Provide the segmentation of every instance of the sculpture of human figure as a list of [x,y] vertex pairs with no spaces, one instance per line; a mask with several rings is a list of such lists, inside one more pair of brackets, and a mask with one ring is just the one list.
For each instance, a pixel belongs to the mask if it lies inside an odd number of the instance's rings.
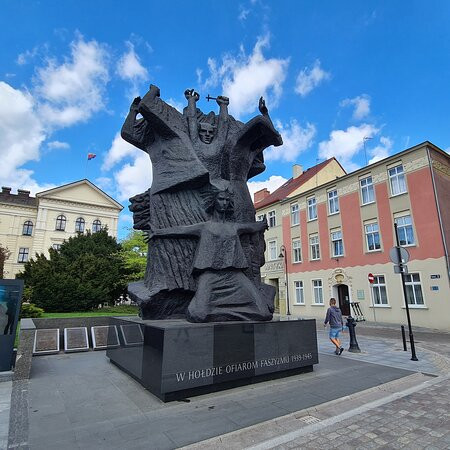
[[233,205],[229,191],[218,191],[213,197],[207,210],[211,215],[211,219],[206,222],[191,225],[160,229],[153,229],[148,235],[149,240],[155,237],[166,238],[188,236],[199,240],[192,270],[198,281],[197,289],[188,307],[187,314],[188,320],[194,322],[202,322],[236,320],[260,320],[265,321],[271,319],[273,310],[256,287],[242,271],[250,266],[244,254],[240,239],[243,234],[254,234],[267,229],[267,220],[251,223],[238,223],[227,220],[233,211]]

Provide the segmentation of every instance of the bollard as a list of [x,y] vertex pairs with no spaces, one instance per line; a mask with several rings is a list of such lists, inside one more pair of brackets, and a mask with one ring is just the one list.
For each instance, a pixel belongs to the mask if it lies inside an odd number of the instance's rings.
[[403,350],[406,351],[407,351],[406,336],[405,329],[403,325],[402,324],[401,329],[403,344]]
[[349,352],[360,353],[361,351],[359,347],[358,343],[356,339],[355,329],[356,325],[355,320],[353,317],[349,316],[347,318],[347,322],[346,324],[349,330],[350,340],[350,345],[348,350]]

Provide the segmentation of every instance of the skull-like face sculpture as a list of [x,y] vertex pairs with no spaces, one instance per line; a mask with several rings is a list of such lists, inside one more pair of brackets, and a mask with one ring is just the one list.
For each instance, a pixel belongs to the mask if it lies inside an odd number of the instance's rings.
[[215,133],[215,131],[216,127],[208,123],[203,122],[199,124],[198,129],[199,137],[201,141],[207,144],[210,144],[213,140]]

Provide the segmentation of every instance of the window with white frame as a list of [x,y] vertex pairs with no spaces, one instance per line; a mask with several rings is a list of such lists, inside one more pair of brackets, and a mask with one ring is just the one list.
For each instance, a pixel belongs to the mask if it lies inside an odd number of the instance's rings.
[[377,222],[372,222],[374,223],[369,223],[364,225],[366,240],[367,249],[370,253],[370,251],[375,251],[381,249],[380,238],[379,227]]
[[424,305],[424,301],[419,273],[410,273],[405,275],[404,275],[406,290],[406,295],[408,304],[413,305]]
[[323,293],[322,280],[318,279],[314,280],[312,280],[313,292],[313,296],[314,304],[323,304]]
[[28,220],[29,221],[25,221],[23,225],[23,229],[22,234],[25,236],[31,236],[32,234],[33,226],[33,222]]
[[388,169],[389,179],[391,191],[391,195],[398,195],[407,192],[406,185],[404,170],[402,164]]
[[75,232],[82,233],[84,233],[85,227],[85,219],[81,217],[80,217],[76,219],[75,226]]
[[268,212],[268,224],[269,228],[275,227],[276,225],[276,213],[273,209],[273,211]]
[[335,214],[339,212],[339,203],[337,189],[333,189],[335,190],[328,191],[327,195],[328,197],[328,202],[329,214]]
[[55,230],[60,231],[64,231],[66,226],[66,217],[63,215],[59,215],[56,220],[56,225]]
[[342,231],[340,230],[335,230],[331,232],[331,237],[332,247],[333,257],[337,257],[345,255],[344,254],[344,248],[343,244]]
[[18,261],[18,263],[26,263],[28,260],[29,252],[29,248],[19,248]]
[[291,226],[298,225],[300,221],[299,220],[299,206],[296,202],[295,204],[291,204]]
[[371,175],[361,179],[360,180],[361,200],[363,205],[374,202],[374,188],[372,179]]
[[412,220],[410,215],[406,215],[399,217],[395,218],[395,223],[397,224],[397,228],[399,240],[401,246],[415,245],[414,233],[412,224]]
[[316,235],[310,235],[309,242],[310,240],[310,252],[311,260],[316,260],[320,259],[320,251],[319,238],[318,234],[314,234]]
[[97,219],[93,221],[92,230],[93,234],[94,233],[101,231],[102,227],[101,222],[99,219]]
[[308,220],[312,220],[317,219],[317,206],[315,197],[310,197],[312,198],[307,199],[308,211]]
[[302,259],[301,256],[301,243],[300,239],[294,239],[292,242],[292,253],[293,251],[292,259],[293,263],[300,263]]
[[294,281],[295,299],[295,304],[304,304],[305,302],[304,298],[303,281]]
[[52,247],[54,250],[59,251],[61,249],[61,245],[63,244],[53,244]]
[[278,259],[277,246],[277,241],[275,240],[271,240],[273,241],[268,241],[268,260],[274,260]]
[[386,287],[385,279],[384,275],[374,275],[374,281],[372,285],[373,305],[387,305],[388,303]]

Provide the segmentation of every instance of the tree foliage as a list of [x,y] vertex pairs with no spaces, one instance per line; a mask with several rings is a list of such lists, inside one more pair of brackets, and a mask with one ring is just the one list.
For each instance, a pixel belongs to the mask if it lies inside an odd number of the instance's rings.
[[0,279],[3,279],[4,277],[4,266],[5,262],[9,257],[11,254],[11,253],[7,247],[3,247],[1,243],[0,245]]
[[29,299],[32,303],[48,312],[59,312],[86,311],[94,308],[103,303],[113,303],[126,289],[126,279],[127,273],[121,253],[121,245],[117,243],[116,239],[108,235],[107,230],[102,230],[96,233],[89,232],[72,237],[61,246],[59,250],[49,249],[49,259],[42,254],[38,254],[25,264],[24,271],[16,277],[23,278],[31,298]]
[[128,281],[136,281],[144,278],[146,268],[147,256],[147,244],[144,239],[144,232],[134,230],[129,233],[126,239],[121,242],[124,261],[124,263],[128,273]]

